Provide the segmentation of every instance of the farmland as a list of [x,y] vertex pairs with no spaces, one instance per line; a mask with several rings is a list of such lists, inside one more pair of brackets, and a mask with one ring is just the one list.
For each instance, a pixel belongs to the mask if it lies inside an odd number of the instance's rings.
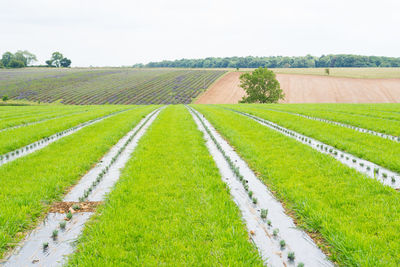
[[0,70],[0,96],[7,95],[12,100],[27,100],[36,102],[47,103],[60,102],[66,104],[90,105],[97,104],[188,104],[226,71],[220,70],[190,70],[156,69],[104,68],[82,69],[65,69],[61,70],[32,68],[20,70]]
[[[396,187],[400,181],[400,145],[398,141],[355,129],[351,126],[399,137],[400,104],[304,104],[172,105],[101,105],[79,106],[41,104],[37,106],[0,106],[1,150],[3,155],[70,129],[75,130],[0,166],[0,254],[7,266],[31,264],[33,260],[44,265],[91,266],[102,265],[205,265],[260,266],[264,265],[311,266],[395,266],[400,265],[400,210],[400,196]],[[339,156],[308,145],[313,140],[382,167],[371,177],[360,171],[362,161],[357,161],[357,167],[341,162]],[[87,76],[83,71],[71,69],[62,75]],[[290,135],[289,130],[310,138],[305,141]],[[393,178],[381,176],[384,168],[396,174]],[[169,70],[153,70],[161,75],[177,75]],[[39,74],[47,78],[59,72],[51,70]],[[278,127],[267,127],[261,120],[269,121]],[[96,70],[92,74],[102,76],[101,70]],[[59,258],[65,254],[71,254],[66,258]]]
[[[308,74],[303,74],[295,72],[281,73],[281,69],[274,69],[281,88],[285,92],[285,97],[280,103],[400,103],[400,80],[398,76],[399,71],[393,71],[398,75],[393,78],[367,79],[317,75],[312,75],[311,71],[316,69],[304,69],[304,72],[311,72]],[[234,71],[227,74],[215,83],[203,94],[194,102],[197,104],[237,104],[245,94],[244,90],[240,86],[239,76],[245,72],[239,71]],[[385,70],[376,70],[376,73],[381,73],[384,78]]]
[[[373,79],[384,79],[382,78],[390,79],[388,78],[396,79],[400,79],[400,68],[329,68],[329,76],[340,77],[352,78]],[[296,74],[315,75],[326,76],[325,68],[274,68],[274,72],[278,74]]]

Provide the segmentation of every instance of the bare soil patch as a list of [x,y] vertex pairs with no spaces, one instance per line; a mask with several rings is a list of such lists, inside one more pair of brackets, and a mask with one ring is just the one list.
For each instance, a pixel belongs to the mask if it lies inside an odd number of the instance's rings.
[[242,98],[245,94],[243,90],[239,85],[239,77],[243,72],[230,72],[225,75],[217,81],[205,92],[195,101],[195,104],[225,104],[238,103]]
[[[277,77],[286,96],[282,103],[400,103],[400,79],[360,79],[352,78],[330,77],[311,75],[283,74],[277,74]],[[232,72],[227,74],[210,87],[204,94],[197,99],[196,104],[229,104],[237,103],[246,94],[239,86],[239,77],[242,72]]]
[[[67,213],[70,211],[71,213],[82,212],[94,212],[97,206],[103,203],[104,202],[55,202],[50,209],[51,214],[52,213]],[[73,208],[75,207],[76,209]]]

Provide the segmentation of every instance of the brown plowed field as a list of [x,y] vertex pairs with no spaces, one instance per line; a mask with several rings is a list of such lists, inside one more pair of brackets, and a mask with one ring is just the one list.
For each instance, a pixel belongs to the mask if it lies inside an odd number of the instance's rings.
[[[289,74],[277,74],[277,77],[286,96],[282,103],[400,103],[400,79],[365,79],[347,78]],[[240,72],[232,72],[227,74],[215,83],[202,95],[194,102],[197,104],[218,104],[237,103],[245,93],[239,86],[239,80]]]

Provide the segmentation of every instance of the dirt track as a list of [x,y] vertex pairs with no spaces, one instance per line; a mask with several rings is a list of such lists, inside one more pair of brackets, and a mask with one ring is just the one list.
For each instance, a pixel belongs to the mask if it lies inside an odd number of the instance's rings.
[[[282,103],[400,103],[400,79],[363,79],[347,78],[331,77],[307,75],[277,74],[277,77],[286,96]],[[197,104],[214,104],[237,103],[245,93],[239,86],[239,80],[240,72],[231,72],[224,76],[214,84],[202,95],[194,102]]]

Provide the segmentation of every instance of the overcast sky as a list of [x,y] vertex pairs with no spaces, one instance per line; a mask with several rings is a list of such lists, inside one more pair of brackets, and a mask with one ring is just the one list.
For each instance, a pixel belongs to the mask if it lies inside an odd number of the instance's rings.
[[132,0],[128,1],[116,0],[0,0],[0,53],[7,51],[28,50],[37,55],[41,65],[55,51],[59,51],[72,60],[72,66],[117,66],[169,59],[238,56],[266,56],[279,55],[296,56],[310,54],[317,56],[330,53],[350,53],[366,55],[376,55],[400,57],[400,0],[335,0],[331,1],[317,0],[199,0],[195,1],[185,0]]

